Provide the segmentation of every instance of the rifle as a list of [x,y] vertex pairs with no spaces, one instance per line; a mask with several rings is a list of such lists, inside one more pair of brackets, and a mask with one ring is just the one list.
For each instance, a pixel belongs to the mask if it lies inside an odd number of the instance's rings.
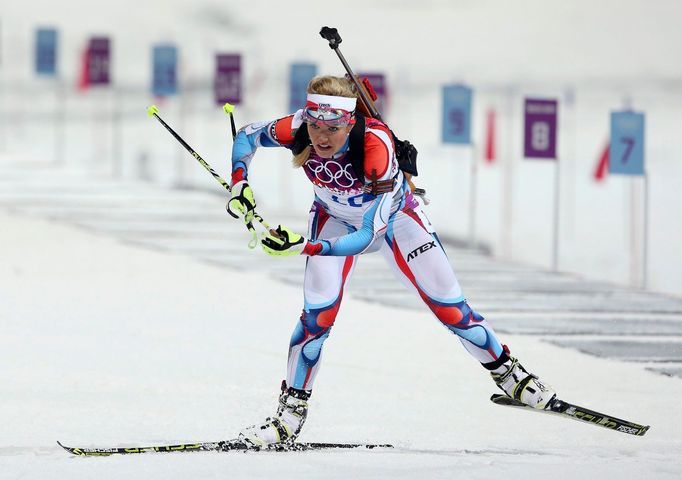
[[[331,27],[325,26],[320,29],[320,36],[328,41],[330,47],[337,55],[347,73],[347,77],[354,83],[358,91],[361,103],[360,107],[362,112],[367,116],[371,117],[383,122],[383,120],[374,103],[377,97],[368,79],[359,80],[357,76],[353,73],[352,69],[339,49],[339,45],[342,41],[337,29]],[[396,157],[398,161],[400,169],[404,172],[409,185],[413,193],[420,196],[428,203],[424,196],[426,192],[424,189],[415,187],[412,182],[411,178],[418,175],[416,162],[418,151],[408,140],[399,140],[391,130],[396,148]]]

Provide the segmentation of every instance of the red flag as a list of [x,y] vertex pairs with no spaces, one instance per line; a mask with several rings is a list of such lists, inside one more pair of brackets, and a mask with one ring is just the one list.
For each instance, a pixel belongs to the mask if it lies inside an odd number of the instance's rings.
[[490,109],[487,111],[486,120],[485,147],[485,160],[489,163],[494,163],[496,154],[495,147],[495,120],[496,114],[494,109]]
[[599,158],[595,169],[593,173],[593,178],[598,182],[605,180],[607,174],[609,169],[609,154],[610,146],[608,141]]
[[87,90],[89,86],[89,73],[90,49],[88,45],[83,51],[81,58],[81,66],[77,88],[79,91],[83,92]]

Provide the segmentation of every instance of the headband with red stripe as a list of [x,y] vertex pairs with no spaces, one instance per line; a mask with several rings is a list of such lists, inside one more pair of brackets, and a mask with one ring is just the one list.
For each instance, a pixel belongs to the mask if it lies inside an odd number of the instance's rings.
[[316,94],[308,94],[306,105],[304,109],[304,121],[315,124],[320,123],[330,126],[334,126],[347,125],[355,122],[354,114],[357,102],[356,98]]

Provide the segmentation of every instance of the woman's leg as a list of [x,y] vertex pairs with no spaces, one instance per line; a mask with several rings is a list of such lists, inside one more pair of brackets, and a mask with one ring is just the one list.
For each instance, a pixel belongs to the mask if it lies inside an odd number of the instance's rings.
[[[308,401],[319,366],[322,347],[333,325],[341,303],[345,284],[350,277],[355,265],[355,257],[320,257],[307,258],[304,283],[304,308],[290,341],[286,381],[283,383],[276,414],[272,417],[268,417],[264,423],[249,427],[240,432],[240,438],[245,442],[258,446],[293,441],[299,435],[307,416]],[[328,216],[325,210],[315,204],[311,210],[308,234],[310,238],[333,238],[348,233],[348,227]]]
[[449,330],[457,335],[469,353],[485,366],[506,360],[506,354],[493,329],[483,317],[471,309],[463,295],[461,288],[437,236],[426,222],[414,210],[398,211],[393,217],[388,229],[382,251],[397,275],[409,288],[416,292],[442,324]]
[[[297,389],[311,391],[319,367],[322,347],[335,321],[342,299],[345,285],[352,274],[356,263],[356,257],[313,256],[307,259],[304,282],[304,308],[290,340],[287,374],[287,386]],[[324,209],[314,206],[311,212],[308,235],[313,239],[337,237],[348,233],[348,227],[328,215]]]
[[509,350],[500,342],[492,328],[484,318],[469,307],[440,242],[428,221],[417,211],[407,209],[396,213],[389,224],[382,251],[401,280],[416,292],[446,328],[457,335],[469,353],[489,370],[494,381],[507,395],[536,408],[545,408],[555,396],[554,390],[525,369],[515,358],[509,356]]

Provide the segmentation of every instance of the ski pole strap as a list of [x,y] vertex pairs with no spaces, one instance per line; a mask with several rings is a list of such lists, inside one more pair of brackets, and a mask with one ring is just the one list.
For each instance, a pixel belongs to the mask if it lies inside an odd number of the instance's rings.
[[253,249],[257,246],[258,240],[258,235],[251,221],[245,224],[247,228],[252,235],[251,239],[247,245],[249,249]]
[[257,246],[258,242],[258,234],[253,224],[253,220],[251,219],[256,219],[262,226],[267,232],[271,229],[269,224],[254,210],[250,216],[244,217],[249,219],[247,222],[245,219],[245,225],[252,237],[248,244],[248,249],[253,249]]
[[[258,235],[253,225],[251,220],[245,224],[247,228],[251,233],[252,238],[248,245],[249,249],[254,249],[258,243]],[[270,225],[254,210],[253,212],[253,216],[262,226],[266,231],[270,231],[271,229]]]

